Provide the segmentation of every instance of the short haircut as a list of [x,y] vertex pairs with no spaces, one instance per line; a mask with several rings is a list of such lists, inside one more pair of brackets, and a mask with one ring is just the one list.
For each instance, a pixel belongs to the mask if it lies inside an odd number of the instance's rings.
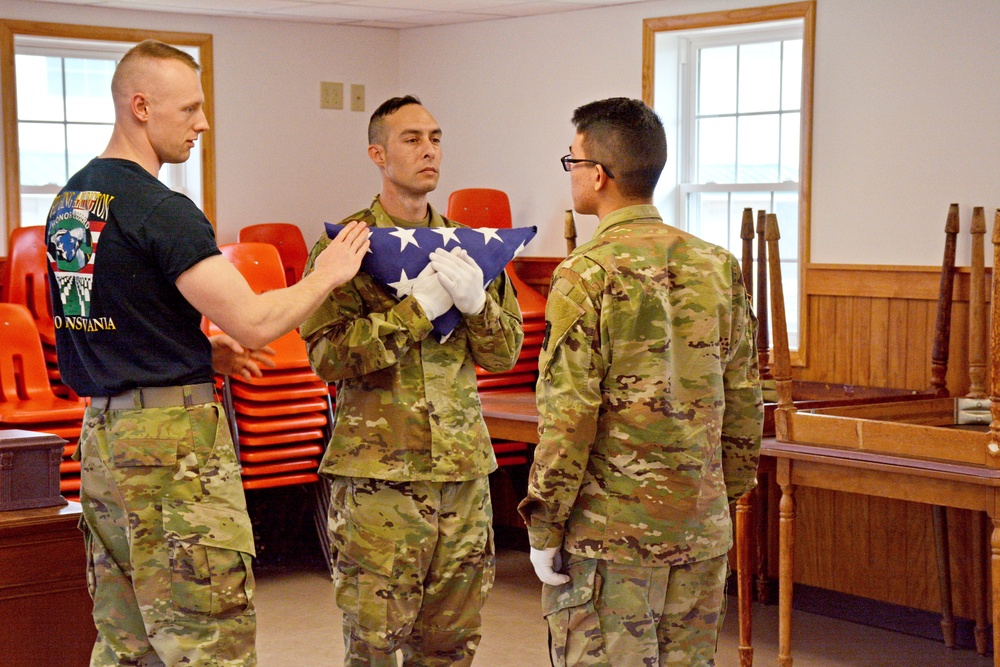
[[390,115],[405,106],[413,104],[422,105],[421,101],[416,97],[411,95],[390,98],[382,103],[372,114],[368,128],[368,138],[369,144],[385,145],[387,138],[385,135],[385,124],[383,120],[386,116]]
[[200,71],[200,67],[196,60],[188,53],[172,46],[152,39],[147,39],[135,45],[120,60],[112,77],[111,88],[113,96],[117,97],[126,92],[123,88],[135,65],[139,62],[145,60],[177,60],[192,68],[196,72]]
[[606,165],[611,171],[621,193],[627,197],[647,199],[651,197],[667,159],[667,148],[664,127],[656,113],[640,100],[619,97],[595,101],[577,108],[574,112],[572,121],[578,133],[582,135],[582,145],[588,158]]

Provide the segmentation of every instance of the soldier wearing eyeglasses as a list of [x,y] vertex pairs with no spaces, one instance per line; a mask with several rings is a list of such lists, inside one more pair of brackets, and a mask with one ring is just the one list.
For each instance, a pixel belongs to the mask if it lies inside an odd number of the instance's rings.
[[553,665],[712,665],[725,607],[725,587],[732,536],[730,506],[754,486],[763,416],[754,334],[756,326],[736,258],[728,251],[665,224],[651,200],[667,154],[663,123],[641,100],[612,98],[584,105],[574,112],[575,138],[561,165],[569,171],[575,212],[601,218],[593,240],[576,248],[554,271],[546,309],[546,335],[539,361],[537,393],[540,437],[531,471],[528,495],[518,508],[528,527],[532,563],[543,584],[543,610],[549,625]]

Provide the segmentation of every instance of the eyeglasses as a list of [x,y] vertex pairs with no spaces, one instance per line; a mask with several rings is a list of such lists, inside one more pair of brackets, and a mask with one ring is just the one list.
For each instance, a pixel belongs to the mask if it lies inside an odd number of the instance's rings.
[[610,169],[605,165],[597,161],[586,159],[578,159],[572,158],[571,153],[559,158],[564,170],[568,172],[571,171],[572,164],[579,163],[587,163],[601,166],[608,177],[609,178],[614,178],[614,176]]

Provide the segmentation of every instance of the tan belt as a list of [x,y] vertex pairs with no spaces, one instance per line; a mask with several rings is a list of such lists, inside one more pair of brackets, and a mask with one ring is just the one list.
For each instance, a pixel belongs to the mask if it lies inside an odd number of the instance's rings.
[[195,405],[215,402],[215,388],[212,382],[192,385],[159,387],[148,387],[132,389],[110,397],[91,397],[91,406],[103,410],[114,410],[144,408],[155,408],[188,407]]

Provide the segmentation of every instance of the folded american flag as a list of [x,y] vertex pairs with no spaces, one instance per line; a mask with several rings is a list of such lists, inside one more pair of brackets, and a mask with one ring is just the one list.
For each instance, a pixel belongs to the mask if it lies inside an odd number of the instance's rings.
[[[533,226],[513,228],[481,228],[449,227],[427,228],[370,227],[370,251],[362,261],[361,270],[371,275],[375,280],[390,289],[399,300],[410,294],[413,280],[429,263],[429,254],[437,248],[448,250],[458,247],[465,249],[481,268],[484,278],[484,287],[497,278],[511,260],[520,253],[537,232],[537,228]],[[439,341],[445,340],[461,320],[461,313],[453,305],[450,310],[433,321],[435,335]],[[333,238],[344,228],[342,224],[325,223],[328,237]]]

